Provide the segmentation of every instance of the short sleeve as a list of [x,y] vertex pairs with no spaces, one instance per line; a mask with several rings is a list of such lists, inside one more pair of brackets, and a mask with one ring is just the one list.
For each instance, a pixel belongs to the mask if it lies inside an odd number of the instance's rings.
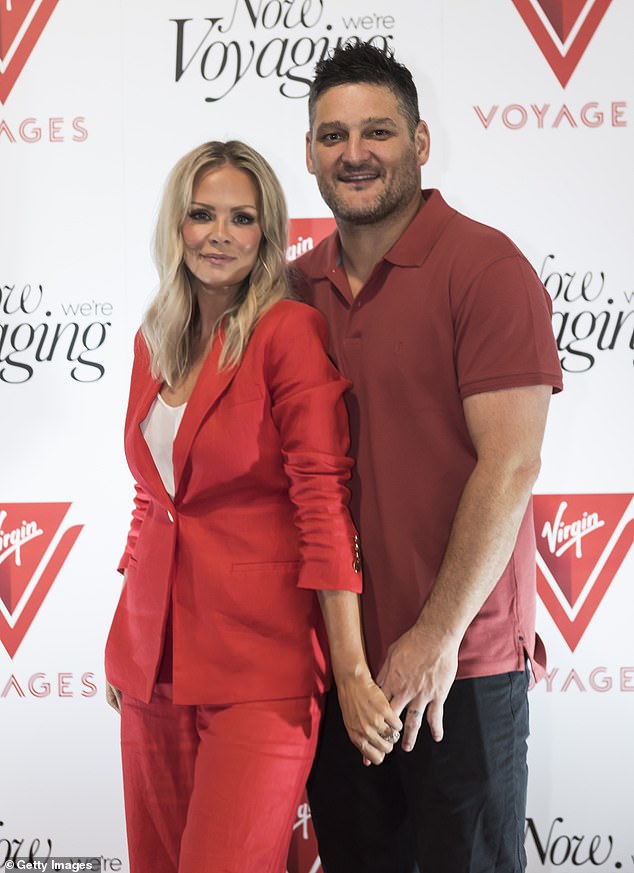
[[551,385],[556,392],[563,388],[561,370],[551,322],[552,305],[549,295],[531,266],[521,254],[498,259],[483,269],[469,284],[455,308],[455,361],[461,397],[498,389],[536,385]]

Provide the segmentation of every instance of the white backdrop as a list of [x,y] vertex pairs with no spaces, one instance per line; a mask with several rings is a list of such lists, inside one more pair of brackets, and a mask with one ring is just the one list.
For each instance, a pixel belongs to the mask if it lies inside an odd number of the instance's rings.
[[[263,152],[281,177],[293,219],[326,219],[329,214],[305,169],[306,81],[324,49],[354,35],[392,46],[416,76],[423,115],[432,130],[432,157],[424,172],[425,187],[439,187],[453,206],[508,233],[529,256],[554,299],[554,324],[565,374],[565,392],[553,401],[536,501],[540,561],[538,626],[549,651],[549,677],[531,692],[532,728],[527,835],[529,870],[634,871],[631,744],[634,696],[633,606],[634,470],[632,459],[634,325],[633,214],[634,4],[629,0],[387,0],[110,0],[2,0],[0,7],[0,385],[2,472],[0,483],[0,871],[16,850],[110,859],[105,869],[127,871],[118,752],[117,717],[105,706],[102,650],[121,584],[114,568],[122,549],[130,511],[131,483],[123,458],[122,433],[133,334],[156,284],[148,246],[163,179],[178,156],[206,139],[242,138]],[[307,246],[325,222],[293,225],[292,242]],[[318,873],[313,851],[294,862],[298,873]]]

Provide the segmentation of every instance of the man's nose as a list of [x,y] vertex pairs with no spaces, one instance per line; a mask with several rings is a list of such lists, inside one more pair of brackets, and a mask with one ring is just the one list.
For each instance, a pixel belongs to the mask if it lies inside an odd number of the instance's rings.
[[368,159],[369,154],[369,150],[363,137],[359,134],[355,134],[351,133],[347,138],[342,156],[343,160],[347,163],[352,164],[357,164],[362,163]]

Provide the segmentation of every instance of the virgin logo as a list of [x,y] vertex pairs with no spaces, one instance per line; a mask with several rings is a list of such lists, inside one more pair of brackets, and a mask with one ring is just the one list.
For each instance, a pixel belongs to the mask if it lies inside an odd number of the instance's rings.
[[292,836],[287,859],[287,873],[324,873],[318,852],[318,848],[312,822],[311,813],[305,792],[297,810],[297,817],[292,829]]
[[537,591],[570,648],[574,651],[617,573],[634,540],[634,501],[630,494],[610,494],[606,495],[535,495],[534,508],[537,538]]
[[0,506],[0,640],[11,658],[15,654],[82,529],[82,525],[75,525],[61,532],[62,523],[70,507],[71,503],[43,503],[33,504],[5,503]]
[[57,4],[58,0],[1,0],[0,11],[0,103],[5,103],[15,83],[23,69],[44,28]]
[[293,261],[313,248],[336,229],[335,218],[292,218],[289,223],[289,243],[286,254],[288,261]]
[[17,566],[21,566],[21,550],[22,546],[37,537],[42,535],[43,532],[34,521],[29,522],[23,521],[21,527],[16,528],[6,533],[3,529],[7,515],[6,510],[0,510],[0,564],[4,562],[10,555],[15,554],[15,562]]
[[567,501],[561,501],[553,523],[547,521],[542,531],[542,537],[545,537],[550,553],[559,558],[569,547],[574,546],[576,557],[581,558],[582,554],[581,546],[583,537],[604,526],[605,522],[601,520],[596,512],[590,514],[583,512],[583,517],[568,524],[564,519],[564,513],[568,506]]
[[561,85],[566,86],[587,48],[612,0],[511,0],[514,4]]

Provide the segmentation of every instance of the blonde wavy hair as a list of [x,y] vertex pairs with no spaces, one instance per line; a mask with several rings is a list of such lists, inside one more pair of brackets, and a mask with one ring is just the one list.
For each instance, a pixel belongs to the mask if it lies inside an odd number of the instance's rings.
[[254,181],[258,194],[258,218],[262,233],[257,261],[231,305],[217,321],[214,331],[223,323],[225,336],[218,369],[225,369],[239,363],[255,325],[263,313],[280,299],[290,296],[285,257],[287,242],[287,212],[285,198],[278,179],[267,161],[256,151],[241,141],[212,141],[201,145],[181,158],[168,176],[158,216],[153,242],[154,258],[159,276],[159,289],[143,320],[142,331],[149,350],[153,376],[172,386],[186,375],[192,364],[192,351],[200,333],[200,311],[185,262],[181,228],[190,208],[195,183],[201,171],[229,165],[247,172]]

